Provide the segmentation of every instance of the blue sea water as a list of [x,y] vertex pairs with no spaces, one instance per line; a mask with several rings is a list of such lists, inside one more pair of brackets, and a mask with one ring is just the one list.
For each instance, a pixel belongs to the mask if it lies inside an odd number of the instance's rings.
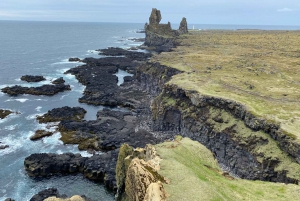
[[[101,57],[93,50],[109,47],[117,47],[128,48],[142,44],[128,39],[144,37],[144,34],[136,33],[137,30],[143,28],[143,24],[95,23],[53,22],[34,22],[0,21],[0,88],[13,85],[34,86],[50,83],[54,79],[62,77],[66,80],[66,84],[70,84],[72,90],[56,94],[51,97],[45,96],[23,95],[12,97],[0,91],[0,109],[8,109],[17,112],[0,121],[0,142],[10,147],[0,151],[0,200],[10,197],[18,201],[28,200],[40,190],[51,187],[56,187],[61,194],[66,194],[70,196],[76,194],[83,194],[95,200],[114,200],[113,194],[107,191],[104,186],[85,179],[81,174],[68,176],[57,176],[45,179],[35,180],[27,176],[23,166],[24,158],[33,153],[51,152],[55,153],[76,152],[88,157],[88,152],[80,151],[73,145],[64,145],[59,139],[60,133],[56,132],[53,136],[34,142],[29,139],[37,129],[56,129],[45,124],[38,124],[35,117],[46,112],[51,109],[64,106],[79,106],[85,108],[87,112],[85,119],[89,120],[96,119],[96,112],[102,108],[79,103],[78,99],[82,94],[84,87],[71,75],[62,74],[68,69],[80,65],[80,63],[68,62],[68,58],[73,57],[83,58],[88,57]],[[43,75],[48,80],[38,83],[27,83],[20,80],[21,75]],[[118,75],[120,84],[123,76],[128,75],[123,71],[119,71]]]

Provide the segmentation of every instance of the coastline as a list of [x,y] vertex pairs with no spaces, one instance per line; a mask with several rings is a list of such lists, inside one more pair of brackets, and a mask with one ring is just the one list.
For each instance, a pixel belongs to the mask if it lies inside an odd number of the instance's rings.
[[[123,143],[128,143],[135,147],[144,147],[146,143],[156,144],[167,139],[172,139],[178,134],[189,137],[194,140],[199,141],[211,150],[220,163],[224,164],[232,175],[248,179],[298,184],[297,170],[299,165],[292,160],[288,163],[296,168],[295,172],[285,172],[286,169],[277,169],[278,164],[282,158],[273,155],[269,158],[255,153],[263,153],[267,150],[255,150],[254,144],[263,145],[267,143],[276,148],[275,153],[278,149],[274,143],[278,139],[283,138],[282,146],[289,145],[284,150],[290,154],[283,153],[283,159],[291,159],[290,155],[298,158],[297,144],[289,146],[293,141],[287,137],[278,137],[278,125],[267,122],[263,119],[258,118],[237,102],[221,98],[206,96],[194,90],[186,89],[181,85],[174,83],[173,76],[182,73],[182,69],[174,68],[170,65],[166,66],[158,62],[155,57],[148,61],[144,61],[136,65],[136,69],[128,69],[128,66],[117,63],[118,67],[136,73],[134,79],[128,81],[122,86],[125,91],[118,91],[107,99],[95,99],[95,94],[100,91],[85,88],[88,102],[96,105],[123,106],[131,109],[130,114],[123,112],[112,113],[108,111],[98,115],[98,120],[91,123],[122,122],[125,126],[117,131],[130,127],[136,132],[143,130],[142,135],[147,136],[146,139],[139,139],[142,143],[136,142],[133,137],[119,142],[115,138],[124,136],[115,136],[104,144],[94,146],[94,140],[92,148],[88,142],[87,149],[93,148],[108,151],[107,155],[111,156],[112,150],[118,151]],[[100,171],[96,168],[92,170],[88,169],[84,174],[93,179],[103,181],[111,189],[117,190],[117,186],[111,174],[108,180],[103,179],[108,170]],[[254,138],[240,137],[235,129],[236,125],[248,130]],[[61,122],[61,126],[66,132],[75,131],[86,132],[79,126],[72,130],[67,126],[76,124],[72,122]],[[42,163],[43,168],[39,169],[38,175],[52,173],[40,159],[32,165]],[[89,67],[98,65],[100,60],[89,60]],[[89,128],[88,132],[94,137],[92,125],[84,124],[84,126]],[[116,72],[117,68],[110,68],[107,77]],[[268,137],[263,135],[273,129],[274,136]],[[155,142],[151,141],[150,134],[160,140]],[[88,77],[81,77],[81,82],[85,85]],[[260,137],[255,133],[261,129],[263,133]],[[78,137],[74,132],[66,138]],[[78,77],[85,76],[75,69]],[[91,74],[97,74],[98,70],[94,70]],[[71,167],[67,172],[74,173]],[[109,87],[110,92],[117,89]],[[142,95],[133,90],[142,91]],[[96,156],[92,161],[100,160]],[[234,119],[235,125],[229,123]],[[138,120],[131,121],[134,116]],[[74,167],[80,172],[80,167]],[[135,124],[128,126],[128,122]],[[66,142],[76,144],[79,142]],[[115,153],[113,159],[117,159]],[[103,76],[102,72],[98,76]],[[263,174],[258,174],[261,170]],[[204,116],[206,119],[200,118]],[[218,167],[214,167],[221,171]]]

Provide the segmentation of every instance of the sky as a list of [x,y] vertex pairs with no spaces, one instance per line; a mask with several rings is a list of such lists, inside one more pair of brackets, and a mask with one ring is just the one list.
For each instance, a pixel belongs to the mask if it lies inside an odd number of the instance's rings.
[[182,17],[186,17],[189,24],[226,24],[249,25],[292,25],[300,26],[300,0],[0,0],[0,20],[52,21],[106,22],[131,22],[144,23],[148,21],[152,8],[156,8],[160,10],[162,15],[162,23],[170,22],[178,24],[181,21]]

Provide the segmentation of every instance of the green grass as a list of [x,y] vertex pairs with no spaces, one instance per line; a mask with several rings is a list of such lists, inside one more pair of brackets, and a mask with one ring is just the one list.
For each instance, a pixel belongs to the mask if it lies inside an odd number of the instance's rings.
[[174,84],[184,89],[199,91],[200,94],[233,100],[247,106],[248,110],[256,116],[264,118],[274,122],[280,123],[283,130],[300,141],[300,75],[300,31],[244,31],[194,31],[188,35],[181,36],[178,41],[181,45],[176,48],[171,52],[166,52],[152,57],[152,61],[183,71],[183,73],[176,75],[170,80],[169,84]]
[[180,141],[168,142],[156,145],[157,154],[163,159],[160,164],[161,166],[159,173],[160,174],[170,180],[170,184],[163,184],[170,196],[167,200],[175,201],[184,200],[190,201],[213,200],[270,200],[274,201],[279,200],[299,200],[300,196],[300,188],[298,185],[266,182],[258,181],[252,181],[240,179],[233,179],[223,176],[222,172],[212,154],[209,150],[199,143],[186,138],[184,138]]

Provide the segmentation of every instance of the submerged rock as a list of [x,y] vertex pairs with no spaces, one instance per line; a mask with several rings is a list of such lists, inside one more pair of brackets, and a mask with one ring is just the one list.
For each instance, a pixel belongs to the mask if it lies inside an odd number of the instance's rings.
[[45,114],[41,116],[37,116],[37,121],[38,119],[39,123],[56,122],[64,120],[70,120],[79,121],[83,119],[85,115],[86,111],[86,110],[80,107],[73,107],[66,106],[59,108],[55,108],[51,110],[50,110]]
[[20,78],[22,81],[31,82],[38,82],[46,80],[43,76],[37,76],[29,75],[25,75]]
[[70,85],[59,84],[57,85],[50,85],[46,84],[48,85],[44,85],[37,87],[24,87],[17,85],[10,87],[6,87],[1,89],[1,91],[8,94],[12,96],[16,96],[22,94],[41,95],[51,96],[63,91],[67,90],[71,90]]

